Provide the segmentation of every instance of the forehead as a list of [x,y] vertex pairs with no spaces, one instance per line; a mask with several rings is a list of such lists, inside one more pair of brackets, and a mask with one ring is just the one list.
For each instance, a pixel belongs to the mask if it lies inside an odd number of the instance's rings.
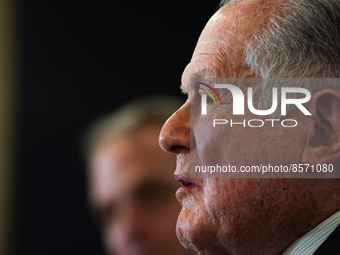
[[195,49],[190,63],[183,74],[183,84],[189,82],[190,78],[203,78],[207,77],[214,78],[240,78],[245,63],[244,58],[244,50],[246,43],[252,39],[254,34],[259,33],[263,30],[268,23],[271,12],[277,4],[276,1],[265,1],[253,0],[245,1],[232,1],[223,7],[217,12],[210,19],[202,32]]
[[161,125],[156,125],[152,126],[144,126],[130,134],[124,136],[111,139],[100,143],[96,148],[93,154],[90,164],[90,190],[95,199],[99,198],[104,200],[109,199],[113,196],[127,194],[131,192],[143,183],[149,182],[170,183],[175,182],[173,176],[173,172],[175,168],[175,156],[169,153],[165,153],[159,146],[157,140]]

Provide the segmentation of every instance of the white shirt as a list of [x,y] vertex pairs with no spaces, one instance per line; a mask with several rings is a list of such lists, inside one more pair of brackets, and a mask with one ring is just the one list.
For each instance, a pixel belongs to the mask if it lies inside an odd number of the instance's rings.
[[312,255],[336,228],[340,223],[340,211],[337,212],[330,217],[325,220],[308,232],[302,236],[298,239],[283,252],[282,255]]

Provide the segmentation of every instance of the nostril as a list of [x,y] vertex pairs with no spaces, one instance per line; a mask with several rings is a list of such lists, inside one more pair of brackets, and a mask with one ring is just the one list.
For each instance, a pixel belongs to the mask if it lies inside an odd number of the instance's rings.
[[175,145],[169,148],[171,149],[168,151],[175,153],[180,153],[184,151],[184,150],[188,150],[189,149],[184,146],[179,145]]

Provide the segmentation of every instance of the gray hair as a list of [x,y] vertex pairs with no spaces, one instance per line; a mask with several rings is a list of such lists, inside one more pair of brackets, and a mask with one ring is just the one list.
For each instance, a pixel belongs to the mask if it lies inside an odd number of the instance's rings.
[[[260,34],[255,34],[253,38],[248,44],[245,49],[245,60],[252,72],[263,79],[262,96],[263,102],[261,108],[266,108],[270,107],[267,101],[271,101],[270,98],[272,83],[265,80],[271,78],[318,78],[322,77],[335,78],[340,78],[340,0],[293,0],[283,1],[279,0],[279,7],[273,10],[269,24]],[[325,83],[319,82],[318,84],[308,85],[310,83],[304,83],[305,88],[309,90],[311,93],[328,88],[340,90],[339,83]],[[220,5],[221,7],[228,3],[230,0],[223,0]]]
[[261,35],[254,35],[254,39],[248,44],[245,51],[247,63],[254,73],[264,78],[294,78],[301,77],[305,78],[318,77],[327,77],[340,78],[340,0],[290,0],[281,4],[279,8],[275,10],[271,18],[269,25]]
[[161,126],[180,106],[182,104],[181,100],[166,96],[151,96],[134,101],[133,101],[123,106],[107,116],[94,123],[90,128],[84,140],[84,145],[83,147],[85,156],[89,157],[96,146],[105,139],[125,134],[145,124],[156,124]]

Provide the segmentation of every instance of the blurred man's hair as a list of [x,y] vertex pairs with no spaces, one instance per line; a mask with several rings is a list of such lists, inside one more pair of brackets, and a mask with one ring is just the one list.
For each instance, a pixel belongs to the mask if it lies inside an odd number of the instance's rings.
[[102,118],[91,127],[85,137],[84,142],[84,153],[87,158],[90,156],[94,148],[103,140],[117,136],[123,135],[145,124],[154,124],[163,125],[166,120],[178,109],[183,102],[180,100],[172,97],[164,96],[149,96],[130,102],[114,111],[114,112]]

